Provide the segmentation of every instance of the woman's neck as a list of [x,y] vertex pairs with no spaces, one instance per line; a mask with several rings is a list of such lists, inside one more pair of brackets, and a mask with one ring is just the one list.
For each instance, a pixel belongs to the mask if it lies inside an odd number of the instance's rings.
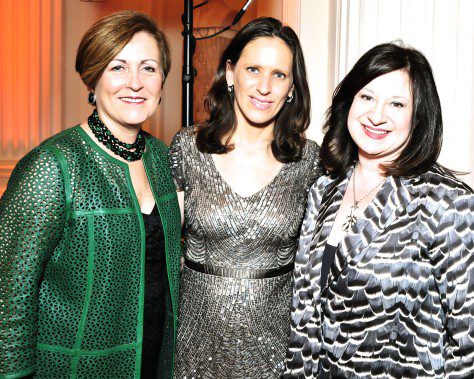
[[230,142],[236,146],[244,146],[248,147],[255,146],[260,146],[263,144],[269,145],[274,138],[273,136],[274,126],[274,122],[268,124],[263,126],[250,124],[247,120],[242,117],[237,117],[237,125],[233,134]]
[[125,126],[118,123],[113,120],[104,112],[98,109],[99,118],[105,125],[110,132],[119,140],[126,143],[134,143],[136,140],[139,132],[141,128],[141,125],[129,125]]
[[360,177],[362,182],[369,184],[378,182],[385,177],[385,176],[381,168],[382,161],[378,159],[369,159],[361,154],[359,154],[358,157],[357,171],[357,175]]

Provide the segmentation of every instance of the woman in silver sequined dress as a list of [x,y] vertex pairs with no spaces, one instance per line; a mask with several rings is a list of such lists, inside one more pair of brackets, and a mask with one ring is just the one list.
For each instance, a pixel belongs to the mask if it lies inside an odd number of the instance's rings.
[[204,126],[180,131],[173,140],[170,152],[171,163],[180,197],[184,195],[185,251],[185,266],[182,275],[180,313],[175,371],[176,378],[277,378],[282,372],[289,327],[292,270],[295,251],[309,187],[321,173],[318,163],[319,146],[303,137],[309,123],[310,101],[303,56],[297,36],[292,29],[271,18],[260,18],[246,25],[234,38],[222,56],[215,80],[206,100],[210,118]]

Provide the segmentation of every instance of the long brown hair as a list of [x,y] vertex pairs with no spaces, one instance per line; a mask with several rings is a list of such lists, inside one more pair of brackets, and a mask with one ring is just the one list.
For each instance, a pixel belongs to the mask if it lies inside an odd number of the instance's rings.
[[223,154],[231,150],[232,146],[221,142],[225,135],[233,135],[236,125],[236,118],[234,110],[234,97],[227,89],[226,74],[226,67],[228,60],[233,64],[237,63],[244,48],[252,41],[260,37],[271,37],[280,38],[290,49],[293,55],[293,99],[290,103],[286,102],[276,117],[274,131],[274,139],[271,146],[274,157],[279,161],[284,163],[300,160],[305,142],[304,133],[310,123],[310,96],[306,76],[306,69],[302,50],[297,36],[292,29],[273,18],[267,17],[253,20],[242,28],[231,41],[222,55],[213,84],[205,100],[205,109],[209,112],[210,116],[206,124],[198,130],[196,140],[198,149],[202,152],[212,154]]

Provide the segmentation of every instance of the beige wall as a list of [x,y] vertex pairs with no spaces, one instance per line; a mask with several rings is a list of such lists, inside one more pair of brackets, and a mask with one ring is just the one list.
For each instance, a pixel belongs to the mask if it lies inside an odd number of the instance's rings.
[[62,41],[62,0],[44,0],[32,2],[11,0],[0,0],[0,194],[2,193],[12,170],[18,159],[46,138],[61,130]]
[[[181,22],[181,16],[184,10],[184,2],[176,0],[172,1],[166,0],[167,5],[162,6],[161,11],[157,18],[159,24],[169,40],[171,51],[171,69],[169,75],[165,84],[162,99],[162,104],[160,105],[161,119],[158,115],[156,122],[160,124],[159,131],[154,133],[159,138],[168,144],[174,135],[181,127],[181,89],[182,83],[181,76],[182,70],[183,38],[181,34],[183,28]],[[173,6],[169,6],[172,2]]]
[[335,57],[335,23],[336,1],[322,0],[301,0],[301,15],[300,38],[305,58],[311,94],[312,122],[307,132],[307,137],[321,143],[323,135],[321,129],[324,117],[324,113],[331,102],[331,96],[334,89]]
[[[242,21],[243,25],[253,17],[273,16],[292,26],[299,33],[306,59],[312,99],[312,122],[307,136],[320,142],[322,138],[321,127],[325,110],[329,106],[332,92],[339,81],[361,54],[376,43],[400,37],[424,51],[432,63],[442,102],[445,125],[445,140],[441,160],[451,168],[474,172],[474,45],[474,2],[470,0],[423,0],[418,1],[390,0],[254,0]],[[43,17],[52,17],[53,48],[46,55],[42,49],[40,62],[20,62],[20,72],[29,72],[34,66],[52,70],[50,83],[44,79],[29,84],[30,98],[35,87],[42,88],[41,99],[46,99],[53,105],[44,107],[40,121],[28,132],[27,143],[23,150],[9,153],[7,146],[13,142],[5,141],[9,135],[18,135],[18,130],[12,134],[7,121],[0,125],[0,135],[3,142],[0,158],[0,192],[16,160],[41,140],[58,131],[84,121],[92,110],[86,101],[87,91],[74,69],[76,49],[83,34],[95,21],[107,14],[122,9],[136,9],[151,14],[168,37],[171,45],[172,68],[164,88],[162,105],[147,127],[151,132],[168,143],[181,125],[181,106],[182,32],[181,17],[184,2],[180,0],[108,0],[100,2],[89,2],[77,0],[49,0],[47,4],[53,4],[49,14],[43,9],[41,27],[48,25]],[[229,8],[239,9],[245,0],[219,0]],[[16,33],[1,36],[23,43],[29,40]],[[465,180],[474,186],[474,173]],[[11,2],[2,0],[2,9]],[[63,33],[57,33],[55,28],[61,28]],[[36,8],[31,7],[29,11],[32,15]],[[51,113],[51,117],[42,117]]]
[[[184,0],[115,0],[93,1],[69,0],[43,0],[22,5],[26,10],[21,18],[11,16],[17,7],[14,0],[0,0],[0,14],[3,18],[2,26],[7,25],[8,17],[20,21],[29,20],[28,27],[21,29],[17,23],[17,33],[3,33],[1,39],[10,41],[13,47],[23,46],[25,51],[34,52],[32,59],[15,60],[14,67],[17,71],[23,73],[41,70],[41,75],[20,76],[20,80],[27,77],[29,82],[22,86],[7,85],[7,93],[14,91],[15,95],[4,96],[4,98],[25,98],[26,92],[32,105],[27,107],[22,103],[22,112],[5,105],[6,113],[0,122],[0,195],[3,191],[15,162],[29,150],[53,134],[86,120],[92,109],[87,102],[87,91],[74,68],[76,51],[83,34],[94,22],[108,14],[122,9],[134,9],[143,11],[155,17],[160,27],[168,37],[171,47],[172,67],[164,87],[161,106],[145,128],[168,144],[181,125],[181,80],[183,40],[181,35],[182,27],[181,20],[184,4]],[[239,24],[244,25],[255,17],[268,16],[279,18],[299,31],[300,0],[254,0]],[[207,7],[214,7],[214,12],[221,12],[220,8],[239,10],[245,2],[244,0],[211,0]],[[9,68],[13,65],[12,56],[0,55],[0,67],[8,68],[3,71],[7,78],[15,76]],[[25,38],[23,30],[29,30],[35,36],[40,36],[41,48],[35,48],[31,38]],[[10,119],[14,119],[20,124],[15,130]],[[202,95],[194,100],[201,103],[204,99]],[[20,128],[23,137],[19,143],[19,134]],[[196,4],[201,0],[194,0]]]

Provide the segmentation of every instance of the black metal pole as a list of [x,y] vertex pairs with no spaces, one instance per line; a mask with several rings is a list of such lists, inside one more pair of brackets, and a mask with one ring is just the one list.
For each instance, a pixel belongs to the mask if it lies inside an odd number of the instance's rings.
[[193,114],[193,90],[194,76],[193,57],[195,49],[195,39],[193,33],[193,0],[184,0],[184,12],[182,16],[184,44],[183,55],[184,60],[182,74],[182,126],[187,127],[194,125]]

